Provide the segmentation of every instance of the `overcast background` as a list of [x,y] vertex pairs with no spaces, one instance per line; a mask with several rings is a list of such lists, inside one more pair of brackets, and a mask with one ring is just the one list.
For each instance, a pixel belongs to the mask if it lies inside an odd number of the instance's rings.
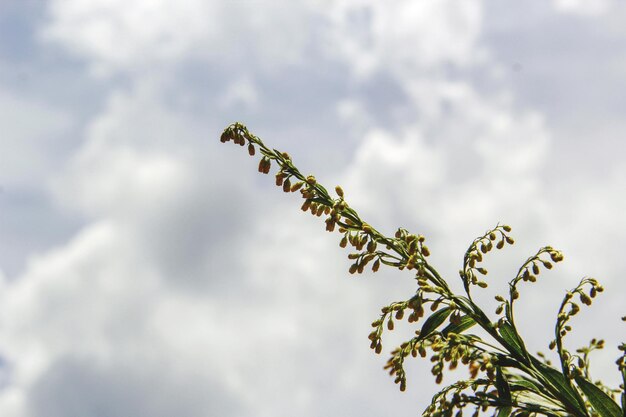
[[[327,234],[322,220],[301,214],[299,196],[282,194],[240,147],[219,144],[220,131],[233,121],[243,121],[270,146],[289,152],[304,174],[314,173],[328,188],[341,183],[351,204],[370,224],[390,234],[400,225],[428,237],[434,265],[455,283],[464,250],[474,237],[500,222],[511,224],[517,245],[489,256],[490,286],[482,299],[488,305],[527,257],[546,243],[563,250],[567,261],[522,290],[519,319],[530,349],[546,351],[560,298],[584,276],[598,277],[607,291],[575,321],[572,349],[594,337],[606,338],[608,349],[594,356],[593,376],[617,385],[616,344],[624,339],[624,283],[626,236],[626,4],[617,0],[456,1],[294,0],[254,1],[170,0],[3,0],[0,4],[0,415],[5,417],[212,416],[406,416],[420,414],[435,391],[427,362],[410,364],[408,390],[402,394],[382,370],[387,355],[376,356],[368,347],[369,324],[384,304],[409,298],[415,287],[410,274],[388,271],[352,277],[336,234]],[[386,342],[385,353],[410,336],[412,329],[402,325]]]

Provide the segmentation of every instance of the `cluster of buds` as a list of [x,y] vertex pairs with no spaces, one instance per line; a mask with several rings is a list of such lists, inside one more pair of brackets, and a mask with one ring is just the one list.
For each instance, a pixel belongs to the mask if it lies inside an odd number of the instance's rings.
[[483,261],[483,256],[489,252],[495,247],[497,249],[502,249],[506,243],[513,245],[515,240],[506,234],[512,230],[509,225],[498,225],[473,241],[467,250],[464,257],[464,267],[459,273],[464,283],[466,291],[469,295],[469,288],[470,284],[485,288],[489,285],[486,282],[479,279],[480,275],[487,275],[488,271],[483,267],[478,265]]
[[405,262],[401,265],[400,269],[404,269],[405,267],[409,270],[416,269],[418,270],[418,276],[420,276],[424,266],[426,257],[430,256],[430,250],[425,244],[425,236],[412,234],[405,229],[399,228],[395,234],[395,239],[403,249],[403,254],[405,257]]
[[561,262],[564,258],[561,252],[549,246],[547,246],[542,248],[533,256],[527,259],[520,268],[515,278],[509,283],[510,291],[510,300],[511,304],[517,299],[519,298],[519,291],[517,290],[517,286],[520,281],[527,282],[536,282],[537,276],[541,271],[541,267],[548,269],[553,269],[553,264],[545,258],[547,256],[552,262],[556,263]]
[[[621,343],[618,347],[618,348],[622,353],[623,351],[622,356],[617,359],[616,363],[620,372],[626,372],[626,343]],[[620,387],[624,390],[624,386]]]
[[[399,321],[406,317],[408,322],[412,323],[417,321],[424,316],[424,310],[423,306],[424,302],[422,291],[418,290],[416,294],[412,298],[407,301],[390,303],[391,304],[382,308],[380,318],[376,320],[372,323],[373,330],[368,336],[370,342],[370,348],[374,349],[376,353],[381,353],[382,349],[382,344],[381,339],[385,326],[388,331],[394,330],[395,326],[394,318]],[[407,309],[410,313],[406,314]]]
[[583,353],[582,357],[578,355],[571,355],[570,352],[563,347],[563,338],[573,329],[568,323],[570,319],[580,311],[580,307],[575,300],[576,295],[582,304],[590,306],[594,297],[605,289],[593,278],[583,278],[575,288],[567,292],[562,302],[557,316],[557,320],[555,328],[555,339],[550,342],[549,347],[552,350],[556,349],[560,359],[564,371],[569,378],[588,374],[588,353],[596,349],[602,349],[605,341],[593,339],[588,347],[579,349],[579,353]]
[[[557,339],[564,337],[571,330],[571,326],[567,324],[571,317],[577,314],[580,310],[580,306],[574,301],[574,297],[578,295],[579,301],[583,304],[588,306],[592,304],[592,299],[596,297],[598,293],[602,292],[605,289],[593,278],[585,278],[572,290],[567,292],[562,303],[557,316],[556,335]],[[558,341],[553,341],[550,346],[552,350],[556,345]],[[588,291],[585,290],[585,287],[589,287]]]

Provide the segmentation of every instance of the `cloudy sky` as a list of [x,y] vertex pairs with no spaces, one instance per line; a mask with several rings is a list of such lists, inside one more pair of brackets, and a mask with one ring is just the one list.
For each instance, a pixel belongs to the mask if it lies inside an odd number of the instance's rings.
[[[520,324],[532,350],[546,350],[559,298],[583,276],[597,277],[608,291],[575,323],[572,348],[594,337],[606,338],[608,348],[595,356],[594,376],[616,384],[615,345],[623,339],[626,256],[626,140],[626,4],[617,0],[531,0],[526,2],[429,0],[276,0],[272,1],[158,0],[3,0],[0,7],[0,413],[4,417],[165,416],[276,417],[415,415],[426,407],[435,389],[427,363],[411,364],[407,393],[401,393],[381,369],[386,357],[373,355],[368,346],[369,325],[382,305],[409,298],[415,287],[410,274],[388,271],[352,277],[337,235],[326,234],[322,220],[301,214],[299,197],[275,190],[272,177],[261,177],[244,149],[219,144],[219,132],[232,121],[243,121],[270,146],[289,152],[301,170],[331,187],[341,183],[351,204],[372,225],[390,234],[400,225],[428,237],[434,265],[454,282],[467,244],[497,222],[511,224],[517,245],[490,258],[490,284],[482,300],[488,304],[535,249],[548,243],[564,251],[567,262],[522,291]],[[412,329],[402,326],[385,344],[386,351],[410,336]]]

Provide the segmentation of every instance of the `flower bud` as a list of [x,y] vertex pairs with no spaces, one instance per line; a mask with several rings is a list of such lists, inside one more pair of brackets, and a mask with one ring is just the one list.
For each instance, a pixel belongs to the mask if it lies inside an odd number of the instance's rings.
[[380,264],[380,260],[378,259],[373,263],[372,270],[373,272],[377,272],[379,270]]
[[303,183],[302,181],[299,181],[292,185],[290,192],[294,192],[298,190],[302,187]]
[[255,154],[255,149],[252,143],[251,142],[248,146],[248,152],[250,156],[254,156]]
[[582,293],[580,293],[580,300],[583,304],[587,305],[591,305],[591,299],[586,294]]

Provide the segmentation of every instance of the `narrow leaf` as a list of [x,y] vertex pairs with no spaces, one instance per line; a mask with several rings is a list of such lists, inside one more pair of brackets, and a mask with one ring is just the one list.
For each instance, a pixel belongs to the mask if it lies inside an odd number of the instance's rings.
[[499,327],[499,332],[502,337],[509,346],[518,356],[523,358],[526,357],[526,350],[523,342],[512,325],[508,322],[504,321]]
[[510,383],[511,390],[515,391],[518,390],[528,390],[533,392],[540,393],[541,392],[541,388],[539,388],[536,384],[529,381],[528,380],[520,379],[521,380],[517,380]]
[[587,398],[594,409],[602,417],[623,417],[624,414],[620,407],[603,391],[593,383],[582,377],[579,376],[575,378],[576,382]]
[[511,392],[509,384],[505,376],[502,371],[502,368],[498,366],[496,374],[496,388],[498,392],[498,396],[501,400],[507,404],[511,404]]
[[450,307],[445,307],[433,313],[424,323],[420,331],[420,336],[419,334],[418,340],[424,339],[434,332],[440,325],[444,322],[451,312]]
[[585,407],[584,402],[576,390],[570,385],[569,381],[562,373],[551,367],[546,365],[539,361],[533,358],[533,365],[540,370],[542,375],[550,384],[553,387],[562,395],[563,395],[571,407],[574,407],[577,412],[577,415],[586,416]]
[[461,321],[457,324],[450,324],[443,329],[442,332],[443,335],[446,336],[451,333],[460,334],[466,330],[470,328],[476,324],[475,320],[471,316],[465,315],[461,317]]

